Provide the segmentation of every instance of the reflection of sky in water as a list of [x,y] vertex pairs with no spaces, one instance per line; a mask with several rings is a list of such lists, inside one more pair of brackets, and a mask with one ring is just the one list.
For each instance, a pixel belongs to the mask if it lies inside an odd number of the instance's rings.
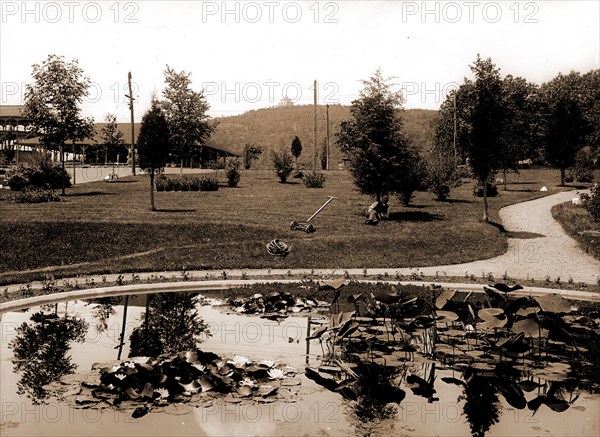
[[[30,319],[32,312],[3,313],[0,352],[0,398],[2,426],[0,436],[126,435],[131,436],[196,435],[355,435],[357,431],[352,424],[353,419],[348,413],[348,404],[339,394],[331,392],[302,376],[302,390],[306,390],[299,402],[262,404],[231,404],[216,402],[206,408],[193,408],[188,414],[178,415],[151,413],[139,419],[131,419],[129,414],[111,410],[81,410],[53,401],[46,405],[34,405],[30,399],[16,394],[18,377],[13,373],[12,352],[8,347],[18,325]],[[243,355],[256,360],[271,359],[284,362],[301,370],[305,364],[307,318],[290,317],[279,322],[233,314],[224,314],[210,307],[200,307],[200,314],[215,334],[200,345],[201,349],[226,356]],[[464,401],[458,401],[463,388],[440,381],[445,376],[461,377],[459,372],[437,369],[435,387],[440,400],[432,403],[406,389],[406,397],[399,406],[396,419],[376,424],[363,424],[365,429],[373,430],[375,435],[430,435],[461,436],[470,434],[469,426],[463,414]],[[543,405],[535,414],[528,409],[517,410],[507,405],[501,396],[500,420],[488,430],[487,436],[528,435],[575,435],[594,436],[600,434],[600,396],[583,393],[567,412],[557,413]],[[116,360],[123,308],[115,306],[117,313],[108,320],[108,330],[102,334],[95,333],[91,304],[69,302],[68,315],[82,317],[90,323],[86,346],[74,343],[70,353],[79,371],[88,371],[93,363]],[[134,304],[129,306],[126,339],[138,323],[144,308]],[[311,342],[310,364],[319,364],[316,355],[322,353],[317,342]],[[126,341],[122,356],[126,360],[130,343]],[[59,315],[64,314],[66,304],[59,304]],[[527,401],[536,396],[534,392],[526,393]]]

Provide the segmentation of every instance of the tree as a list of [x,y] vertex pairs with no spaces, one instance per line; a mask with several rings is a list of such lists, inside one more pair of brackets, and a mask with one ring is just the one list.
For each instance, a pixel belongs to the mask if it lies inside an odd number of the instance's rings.
[[243,150],[242,154],[243,158],[243,165],[246,170],[250,169],[253,161],[259,158],[263,151],[262,147],[253,145],[249,143],[246,143]]
[[375,195],[380,202],[382,194],[391,193],[404,194],[409,188],[414,186],[417,173],[412,171],[414,165],[418,158],[416,150],[409,146],[402,132],[402,107],[403,99],[400,91],[393,91],[390,79],[384,79],[379,69],[370,79],[361,81],[364,86],[358,99],[352,102],[351,111],[352,118],[341,123],[340,130],[337,134],[337,143],[341,151],[350,161],[350,170],[355,184],[362,194]]
[[[34,64],[32,73],[33,83],[27,85],[23,115],[30,120],[35,132],[40,138],[40,144],[46,149],[61,151],[61,159],[64,169],[64,161],[63,148],[67,140],[76,141],[90,136],[93,131],[93,119],[82,117],[80,106],[87,95],[90,84],[90,80],[79,66],[77,59],[66,63],[62,56],[51,54],[40,64]],[[62,191],[64,196],[64,185]]]
[[102,146],[104,150],[104,157],[105,165],[107,164],[109,152],[114,152],[123,147],[125,147],[125,143],[123,138],[123,134],[118,128],[116,121],[116,116],[112,114],[106,114],[105,119],[106,125],[102,127],[100,133],[102,141]]
[[162,111],[160,103],[153,97],[151,107],[143,116],[138,138],[138,151],[140,168],[150,173],[150,210],[155,211],[154,196],[154,180],[155,172],[163,168],[168,161],[170,153],[169,143],[170,133],[166,118]]
[[296,169],[297,167],[297,161],[302,151],[302,145],[301,141],[298,136],[295,136],[291,144],[291,152],[295,160]]
[[475,64],[470,67],[475,74],[474,91],[474,104],[468,120],[471,126],[470,140],[467,145],[470,162],[474,175],[483,186],[483,201],[484,205],[483,220],[488,222],[487,183],[501,166],[503,150],[503,133],[505,118],[502,97],[502,83],[499,71],[489,58],[483,61],[478,54]]
[[542,131],[541,120],[539,116],[539,104],[538,87],[522,78],[508,75],[502,81],[502,96],[505,113],[502,136],[503,142],[503,152],[500,156],[500,167],[503,171],[505,191],[507,187],[507,171],[517,169],[519,161],[531,158],[542,145],[542,137],[540,133]]
[[[469,115],[473,105],[474,85],[472,81],[467,80],[461,85],[457,90],[453,90],[446,98],[442,104],[434,122],[434,147],[441,152],[457,155],[461,163],[465,163],[468,153],[471,130],[471,126],[469,122]],[[455,119],[456,121],[456,139],[455,136]]]
[[453,153],[446,149],[435,147],[431,152],[427,158],[427,181],[428,189],[436,195],[436,199],[442,201],[446,200],[452,188],[456,183],[459,178],[458,174],[457,159]]
[[579,73],[573,72],[567,75],[560,74],[549,82],[542,85],[541,90],[543,99],[545,155],[548,162],[552,165],[560,169],[562,186],[565,182],[565,172],[567,168],[575,164],[575,158],[577,153],[581,148],[590,129],[583,113],[582,94],[582,79]]
[[183,71],[177,73],[167,65],[164,72],[166,87],[163,93],[164,100],[161,105],[168,123],[170,134],[170,141],[172,145],[172,156],[174,160],[181,161],[182,168],[184,159],[192,159],[199,156],[200,150],[216,127],[216,123],[210,123],[208,114],[209,106],[203,91],[197,92],[191,89],[190,73]]

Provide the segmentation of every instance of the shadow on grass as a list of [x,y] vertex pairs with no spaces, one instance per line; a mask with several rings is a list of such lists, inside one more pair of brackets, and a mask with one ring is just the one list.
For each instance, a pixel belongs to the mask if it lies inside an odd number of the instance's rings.
[[458,199],[448,198],[442,201],[438,201],[438,202],[443,203],[450,203],[448,204],[459,203],[469,204],[473,203],[473,201],[464,199]]
[[520,231],[506,231],[506,234],[507,238],[522,239],[532,239],[545,237],[546,235],[541,234],[532,232]]
[[196,212],[196,209],[161,209],[159,208],[155,210],[155,212],[162,213],[189,213]]
[[428,213],[430,212],[412,211],[402,211],[390,213],[389,221],[403,221],[426,222],[436,221],[447,220],[443,215]]
[[94,191],[90,191],[92,192],[74,193],[66,193],[65,197],[90,197],[94,196],[111,195],[115,195],[112,193],[108,192]]
[[505,228],[501,223],[497,223],[492,221],[489,221],[488,224],[492,226],[497,228],[500,232],[505,233],[507,232]]

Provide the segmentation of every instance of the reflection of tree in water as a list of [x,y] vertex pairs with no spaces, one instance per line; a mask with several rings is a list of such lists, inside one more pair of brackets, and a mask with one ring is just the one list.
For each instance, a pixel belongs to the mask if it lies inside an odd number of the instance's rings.
[[197,296],[189,293],[157,293],[159,294],[148,295],[147,310],[141,317],[142,325],[134,329],[130,338],[131,349],[130,356],[155,356],[165,353],[191,350],[195,350],[197,343],[201,341],[199,336],[208,334],[208,327],[198,313],[196,309],[197,301]]
[[458,398],[465,401],[463,410],[470,425],[472,435],[478,437],[483,437],[493,424],[498,423],[499,417],[499,398],[495,387],[490,382],[488,378],[474,375],[466,382],[463,394]]
[[99,298],[94,301],[96,304],[93,310],[92,314],[97,321],[95,328],[98,333],[105,332],[108,328],[108,319],[117,313],[113,306],[121,304],[122,297],[107,297],[105,298]]
[[397,372],[396,370],[375,364],[363,364],[358,366],[355,370],[357,378],[355,382],[352,386],[352,390],[356,399],[353,410],[356,417],[359,421],[379,421],[391,418],[395,416],[397,412],[397,408],[392,402],[400,402],[404,397],[404,391],[400,396],[398,392],[399,388],[393,385],[392,382]]
[[71,357],[67,355],[72,341],[83,342],[89,325],[83,320],[68,316],[60,317],[54,314],[46,314],[42,312],[37,312],[31,316],[32,325],[25,322],[16,329],[16,338],[12,340],[9,346],[13,349],[15,372],[22,372],[18,383],[18,394],[26,394],[36,402],[47,398],[49,394],[43,387],[47,384],[58,379],[62,376],[74,372],[77,366],[71,362]]

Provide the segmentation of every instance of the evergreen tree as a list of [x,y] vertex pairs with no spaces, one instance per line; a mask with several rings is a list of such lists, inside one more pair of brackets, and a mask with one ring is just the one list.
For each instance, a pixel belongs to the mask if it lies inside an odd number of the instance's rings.
[[355,184],[362,193],[376,196],[378,202],[383,194],[394,193],[401,195],[406,199],[406,192],[414,189],[418,184],[419,172],[413,171],[419,160],[417,151],[409,146],[402,132],[403,98],[400,91],[393,91],[390,79],[384,79],[379,68],[369,80],[362,81],[364,87],[358,99],[352,102],[351,111],[351,119],[342,122],[337,138],[337,143],[343,153],[350,161],[350,170]]

